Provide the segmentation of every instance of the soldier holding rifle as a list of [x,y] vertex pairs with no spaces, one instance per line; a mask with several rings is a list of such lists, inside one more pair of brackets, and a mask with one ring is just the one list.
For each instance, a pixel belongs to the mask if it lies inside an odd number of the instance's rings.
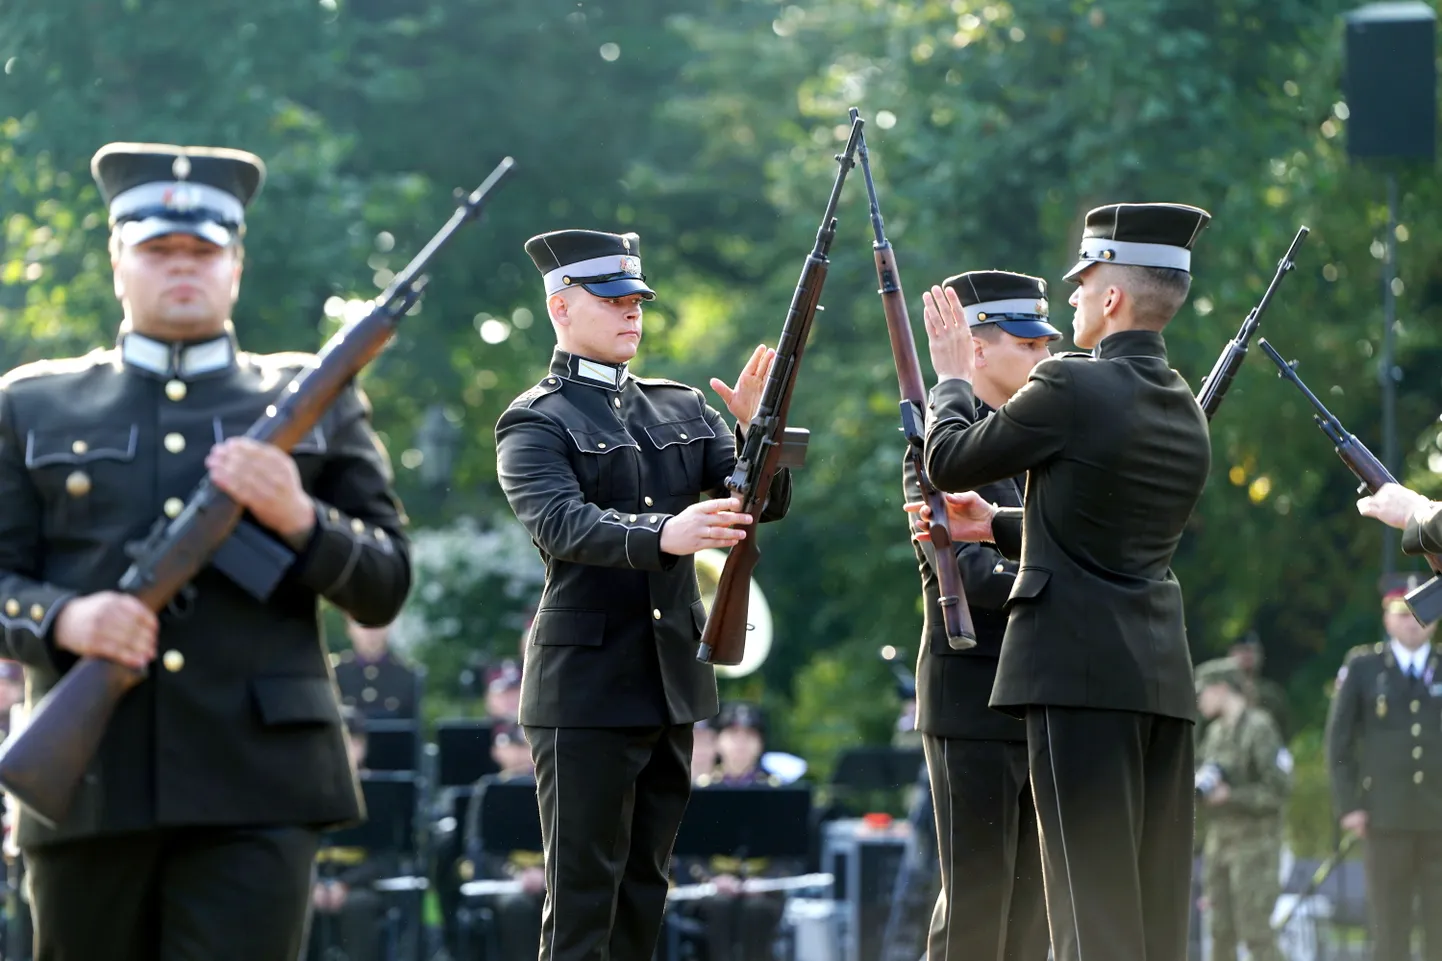
[[1027,472],[1023,509],[999,509],[974,494],[947,497],[953,537],[994,542],[1003,554],[1021,559],[990,705],[1025,718],[1032,784],[1041,831],[1050,933],[1056,961],[1109,958],[1174,959],[1187,955],[1193,828],[1193,730],[1196,708],[1180,588],[1169,565],[1209,473],[1210,446],[1205,415],[1182,378],[1169,367],[1162,332],[1185,301],[1190,288],[1190,248],[1210,217],[1199,208],[1173,204],[1116,204],[1088,212],[1079,261],[1066,275],[1076,285],[1073,342],[1094,353],[1054,357],[1037,364],[1023,388],[985,420],[976,417],[973,337],[956,292],[934,288],[926,298],[925,316],[936,377],[926,439],[926,468],[942,490],[963,491]]
[[[498,477],[512,508],[535,540],[547,567],[547,580],[525,654],[520,715],[535,760],[547,882],[540,952],[549,961],[648,961],[655,949],[666,899],[670,855],[691,788],[692,723],[718,713],[714,668],[696,659],[707,616],[695,577],[693,555],[703,549],[735,546],[752,520],[724,487],[736,461],[737,437],[697,389],[670,380],[637,377],[627,369],[642,339],[642,303],[655,297],[641,270],[638,237],[590,230],[563,230],[532,237],[525,249],[541,274],[557,342],[547,376],[513,402],[496,425]],[[732,388],[714,378],[711,383],[744,432],[755,413],[775,354],[760,345]],[[789,471],[778,471],[761,522],[784,517],[790,498]]]
[[[1048,952],[1037,820],[1029,781],[1025,724],[988,706],[1006,626],[1006,601],[1016,581],[1017,565],[987,543],[958,543],[954,548],[976,631],[977,646],[959,651],[949,646],[938,605],[939,586],[929,543],[915,542],[925,598],[925,634],[917,667],[918,729],[922,732],[936,814],[942,887],[934,908],[926,953],[931,961],[965,957],[1001,961],[1042,961]],[[1025,384],[1032,369],[1049,356],[1048,345],[1063,335],[1049,323],[1045,281],[1039,278],[1001,271],[975,271],[948,278],[942,286],[956,292],[973,336],[977,417],[989,417]],[[1009,508],[1023,505],[1021,478],[1004,478],[977,491],[990,501]],[[908,499],[918,496],[914,479],[907,477]]]
[[[261,159],[241,151],[114,143],[95,154],[91,170],[109,207],[111,264],[124,321],[116,348],[14,369],[0,390],[0,612],[7,652],[26,665],[32,700],[52,688],[80,658],[100,658],[151,671],[120,703],[66,817],[52,827],[22,808],[18,832],[33,891],[37,958],[43,961],[293,961],[301,949],[319,830],[357,819],[360,803],[319,627],[317,602],[323,596],[363,624],[386,624],[396,616],[410,587],[410,565],[387,458],[371,428],[365,400],[350,388],[292,453],[239,436],[261,418],[312,354],[255,355],[240,351],[230,318],[242,277],[244,212],[264,181]],[[205,472],[293,557],[266,602],[212,568],[205,569],[159,618],[133,596],[112,590],[129,564],[126,546],[144,537],[157,519],[175,518]]]

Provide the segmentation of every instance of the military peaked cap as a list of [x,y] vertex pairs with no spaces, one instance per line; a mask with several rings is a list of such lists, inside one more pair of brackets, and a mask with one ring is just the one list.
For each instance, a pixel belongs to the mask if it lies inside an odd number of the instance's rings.
[[1197,237],[1210,221],[1212,215],[1199,208],[1182,204],[1149,203],[1145,204],[1114,204],[1093,209],[1087,215],[1078,261],[1066,274],[1065,279],[1074,282],[1083,271],[1099,263],[1176,269],[1190,272],[1191,248]]
[[764,736],[766,729],[765,719],[761,709],[757,706],[748,702],[733,702],[723,707],[718,716],[716,726],[718,730],[724,730],[731,727],[741,727],[756,730]]
[[547,296],[569,287],[580,286],[598,297],[609,298],[640,294],[647,300],[654,299],[655,293],[646,283],[639,254],[639,236],[633,233],[623,235],[591,230],[570,229],[551,232],[533,237],[525,243],[525,250],[543,276]]
[[113,143],[101,148],[92,159],[91,172],[108,208],[110,225],[119,228],[121,241],[130,246],[170,233],[188,233],[223,247],[244,233],[244,210],[262,188],[266,169],[260,158],[248,152],[224,148],[195,147],[142,143]]
[[1213,684],[1225,684],[1239,692],[1244,692],[1245,684],[1244,675],[1237,661],[1229,656],[1205,662],[1197,667],[1194,674],[1196,691],[1199,693],[1206,687]]
[[1022,274],[996,270],[968,271],[948,278],[943,285],[957,290],[969,326],[994,324],[1006,333],[1022,338],[1037,338],[1060,339],[1063,335],[1048,322],[1049,308],[1044,279]]

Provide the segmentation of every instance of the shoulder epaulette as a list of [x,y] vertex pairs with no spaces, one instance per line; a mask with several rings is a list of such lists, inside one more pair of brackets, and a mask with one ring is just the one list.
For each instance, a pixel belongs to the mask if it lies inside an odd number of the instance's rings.
[[1054,359],[1086,359],[1088,360],[1095,359],[1095,355],[1091,352],[1087,351],[1065,351],[1050,355]]
[[0,389],[7,388],[18,382],[50,376],[69,374],[82,373],[113,361],[114,349],[98,348],[82,356],[68,358],[39,360],[16,367],[0,378]]
[[559,389],[561,385],[561,379],[555,376],[548,376],[540,382],[518,396],[512,401],[509,407],[514,408],[519,407],[528,408],[538,399]]

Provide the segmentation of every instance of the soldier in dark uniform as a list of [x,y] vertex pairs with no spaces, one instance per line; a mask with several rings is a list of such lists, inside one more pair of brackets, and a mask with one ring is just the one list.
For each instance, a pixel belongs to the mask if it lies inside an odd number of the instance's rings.
[[923,297],[936,377],[926,441],[926,466],[939,488],[961,492],[1027,472],[1023,509],[998,508],[973,493],[950,496],[948,510],[959,539],[992,541],[1005,556],[1021,558],[990,705],[1026,719],[1031,781],[1040,825],[1050,933],[1056,961],[1107,958],[1181,959],[1187,952],[1193,831],[1193,726],[1196,710],[1181,591],[1169,565],[1210,469],[1207,421],[1184,379],[1168,366],[1162,332],[1190,292],[1190,247],[1210,217],[1199,208],[1168,204],[1118,204],[1089,211],[1079,261],[1066,276],[1076,284],[1073,341],[1094,353],[1056,356],[1036,365],[1026,385],[989,417],[978,421],[974,400],[974,346],[957,293],[936,288]]
[[352,646],[351,650],[341,652],[334,657],[336,680],[344,705],[357,707],[368,719],[415,719],[418,715],[418,679],[416,670],[392,651],[388,644],[389,626],[367,627],[348,617],[346,621],[346,630]]
[[[263,163],[242,151],[115,143],[96,153],[91,169],[109,207],[115,288],[126,315],[116,348],[14,369],[0,383],[0,611],[6,651],[26,666],[31,699],[42,698],[81,657],[106,658],[151,672],[119,704],[64,822],[51,829],[22,809],[17,830],[33,894],[39,960],[106,959],[113,961],[294,961],[301,949],[319,830],[356,820],[361,807],[318,621],[321,596],[367,625],[394,619],[410,587],[410,566],[388,460],[371,427],[365,399],[349,389],[291,454],[242,436],[315,355],[254,355],[240,351],[229,318],[241,279],[243,211],[262,183]],[[199,573],[182,613],[157,615],[114,588],[131,561],[125,549],[161,520],[179,515],[186,495],[205,475],[248,510],[248,522],[294,554],[272,594],[263,603],[213,567]]]
[[1354,649],[1341,668],[1327,723],[1327,749],[1334,801],[1343,829],[1365,838],[1365,868],[1372,923],[1375,961],[1405,961],[1411,957],[1410,940],[1415,921],[1422,925],[1425,948],[1422,956],[1430,961],[1442,958],[1442,669],[1432,637],[1436,625],[1419,625],[1404,601],[1405,588],[1389,590],[1382,600],[1387,641]]
[[[514,512],[536,541],[547,569],[546,586],[525,653],[520,717],[535,758],[548,878],[541,953],[549,961],[610,957],[611,961],[647,961],[655,948],[666,898],[668,860],[690,791],[691,724],[718,711],[714,670],[695,659],[705,619],[691,556],[701,549],[734,546],[743,534],[734,525],[751,523],[734,496],[701,501],[702,493],[722,494],[736,459],[737,438],[698,389],[667,380],[636,377],[626,369],[641,339],[641,301],[655,297],[641,272],[637,237],[568,229],[533,237],[525,247],[544,279],[548,309],[558,341],[547,377],[513,402],[497,424],[498,476]],[[775,354],[762,346],[753,353],[734,389],[716,378],[710,382],[744,430],[753,415]],[[759,521],[781,518],[790,504],[790,473],[780,471]]]
[[[955,549],[976,631],[977,646],[960,652],[950,647],[939,605],[939,587],[930,543],[913,541],[922,577],[925,616],[917,674],[919,713],[936,815],[942,889],[934,904],[926,954],[933,961],[964,957],[1017,961],[1043,961],[1047,951],[1046,918],[1036,817],[1029,781],[1025,723],[989,706],[1007,618],[1005,604],[1016,579],[1017,565],[988,543],[960,543]],[[1062,336],[1049,322],[1045,282],[1039,278],[1001,271],[975,271],[948,278],[943,287],[956,291],[974,340],[976,416],[987,418],[1024,385],[1032,369],[1049,356],[1049,344]],[[977,494],[1002,507],[1018,508],[1023,504],[1021,478],[1006,478],[979,488]],[[908,501],[920,497],[913,476],[904,478]]]

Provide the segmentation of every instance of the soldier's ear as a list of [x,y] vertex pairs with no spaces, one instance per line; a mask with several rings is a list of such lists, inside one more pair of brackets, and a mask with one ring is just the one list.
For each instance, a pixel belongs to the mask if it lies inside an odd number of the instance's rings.
[[981,337],[973,336],[972,340],[974,356],[974,366],[978,368],[982,368],[986,366],[986,341]]
[[553,323],[562,326],[569,326],[570,322],[569,311],[569,303],[567,299],[560,291],[551,295],[547,301],[548,311]]

